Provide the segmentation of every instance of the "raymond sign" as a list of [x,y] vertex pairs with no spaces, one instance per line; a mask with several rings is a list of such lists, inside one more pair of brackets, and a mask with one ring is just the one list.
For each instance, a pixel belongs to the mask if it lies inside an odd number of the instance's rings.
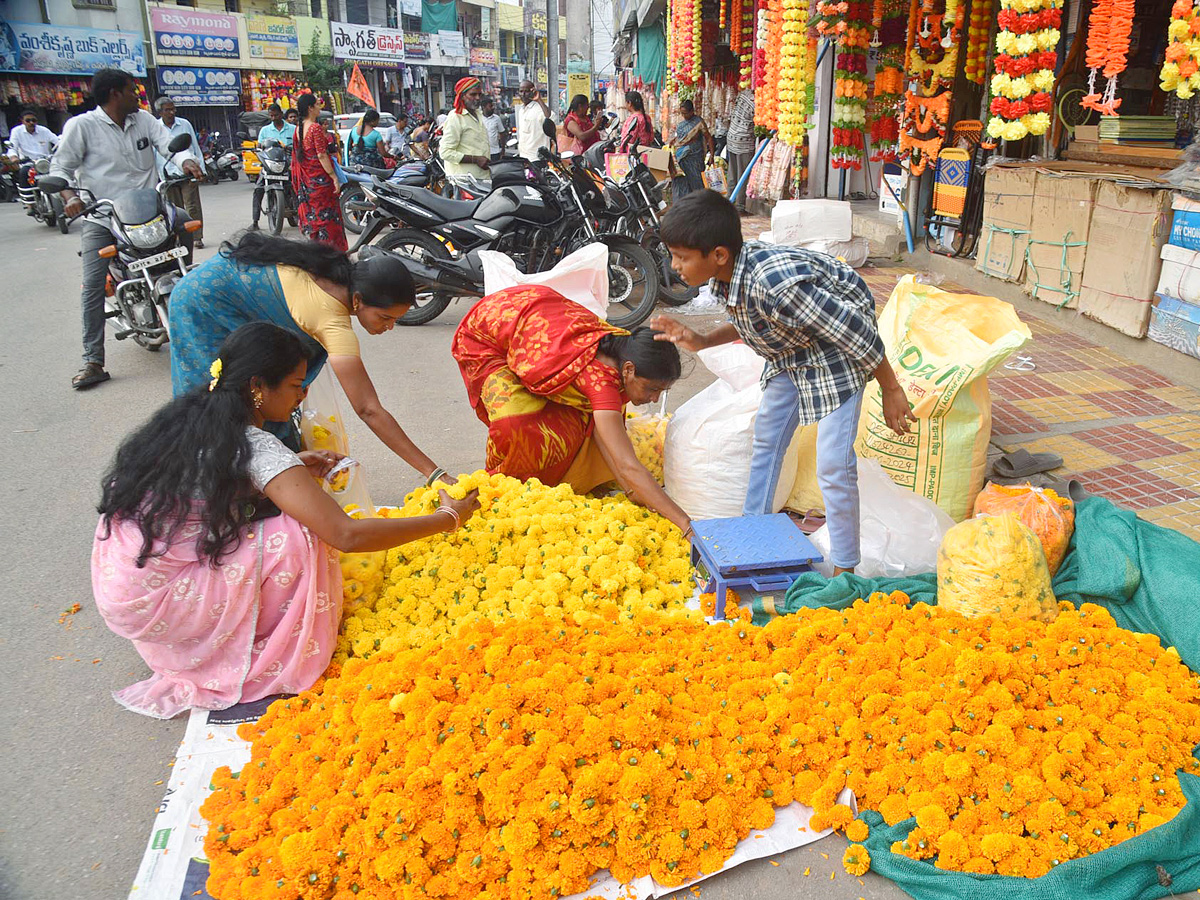
[[117,68],[143,78],[147,72],[140,33],[109,31],[75,27],[0,21],[0,71],[76,75],[91,74],[102,68]]
[[399,30],[337,22],[330,22],[333,55],[338,58],[376,66],[397,66],[405,61],[405,34]]
[[188,11],[183,8],[151,7],[150,12],[156,57],[183,58],[238,59],[240,55],[237,20],[234,16],[214,13]]
[[249,47],[249,56],[253,62],[269,62],[285,60],[298,62],[300,58],[300,50],[295,21],[287,17],[247,14],[246,19],[247,36]]

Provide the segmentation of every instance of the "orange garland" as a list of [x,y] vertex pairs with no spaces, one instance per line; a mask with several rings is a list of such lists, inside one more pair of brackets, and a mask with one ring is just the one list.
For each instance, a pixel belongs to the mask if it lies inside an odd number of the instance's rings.
[[[1102,115],[1116,116],[1122,100],[1116,98],[1117,77],[1126,67],[1135,6],[1134,0],[1098,0],[1092,11],[1087,34],[1086,61],[1089,68],[1089,92],[1080,100],[1082,107],[1099,111]],[[1097,74],[1102,73],[1108,80],[1102,94],[1096,88]]]

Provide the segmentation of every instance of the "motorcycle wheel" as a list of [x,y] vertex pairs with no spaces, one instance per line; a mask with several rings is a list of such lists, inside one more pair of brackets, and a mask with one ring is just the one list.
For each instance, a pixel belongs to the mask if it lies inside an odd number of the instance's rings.
[[268,207],[267,212],[267,219],[270,230],[273,235],[280,235],[282,231],[284,219],[284,213],[282,199],[278,191],[267,191],[267,198]]
[[658,299],[666,305],[674,307],[681,306],[693,300],[698,294],[699,288],[690,287],[671,269],[669,251],[656,234],[651,234],[643,242],[643,246],[656,261],[660,280]]
[[[450,253],[441,242],[429,234],[412,229],[397,229],[384,237],[376,244],[382,249],[390,251],[402,257],[406,256],[430,265],[432,259],[450,259]],[[417,280],[416,287],[416,301],[410,310],[398,320],[399,325],[413,326],[426,324],[445,311],[454,297],[449,293],[437,290]]]
[[229,179],[232,181],[237,181],[239,176],[237,169],[230,169]]
[[43,215],[42,222],[49,227],[54,228],[58,218],[52,208]]
[[609,300],[606,315],[607,321],[612,325],[622,328],[633,328],[645,321],[651,314],[658,300],[660,285],[656,261],[647,251],[631,239],[601,239],[609,248]]
[[339,204],[341,208],[343,223],[346,231],[356,234],[362,233],[364,213],[348,207],[350,203],[365,200],[365,194],[361,186],[354,182],[350,182],[339,192]]

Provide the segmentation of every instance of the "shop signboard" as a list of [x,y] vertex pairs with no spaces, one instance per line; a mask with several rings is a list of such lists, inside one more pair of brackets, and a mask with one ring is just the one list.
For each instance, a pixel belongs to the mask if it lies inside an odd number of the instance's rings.
[[567,85],[568,103],[575,95],[582,95],[590,99],[592,95],[591,80],[591,74],[587,72],[580,73],[576,72],[571,72],[567,74]]
[[523,78],[523,71],[521,66],[514,64],[501,64],[500,68],[502,86],[506,88],[518,88]]
[[187,10],[181,7],[168,8],[151,6],[150,11],[156,59],[160,57],[181,58],[240,59],[240,52],[237,19],[231,15]]
[[250,59],[255,63],[268,63],[280,61],[300,61],[300,49],[296,25],[295,21],[289,17],[247,14],[245,18]]
[[463,33],[458,31],[444,31],[440,30],[437,32],[438,38],[438,46],[443,57],[465,58],[468,54]]
[[405,33],[399,30],[337,22],[330,22],[333,55],[338,58],[369,65],[395,67],[405,61]]
[[422,12],[422,4],[421,0],[402,0],[401,5],[401,11],[403,15],[421,18]]
[[161,66],[156,69],[160,94],[170,97],[178,106],[240,106],[241,74],[238,70],[186,67]]
[[404,52],[406,60],[428,60],[430,56],[430,48],[429,35],[425,33],[418,33],[404,32],[403,37]]
[[469,71],[471,75],[490,77],[499,77],[499,63],[496,49],[476,47],[471,49],[469,55]]
[[112,31],[68,26],[0,21],[0,71],[64,75],[87,75],[103,68],[117,68],[143,78],[147,71],[140,33]]
[[524,6],[525,14],[525,28],[527,35],[531,35],[535,37],[544,37],[547,33],[547,18],[545,12],[536,12],[529,3]]

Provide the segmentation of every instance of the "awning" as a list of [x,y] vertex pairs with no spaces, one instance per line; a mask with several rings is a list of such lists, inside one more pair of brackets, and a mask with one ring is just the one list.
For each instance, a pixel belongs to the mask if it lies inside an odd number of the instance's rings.
[[495,0],[463,0],[463,2],[480,7],[490,9],[495,8]]
[[664,12],[666,4],[665,0],[639,0],[637,11],[637,23],[640,27],[644,27],[652,23]]

